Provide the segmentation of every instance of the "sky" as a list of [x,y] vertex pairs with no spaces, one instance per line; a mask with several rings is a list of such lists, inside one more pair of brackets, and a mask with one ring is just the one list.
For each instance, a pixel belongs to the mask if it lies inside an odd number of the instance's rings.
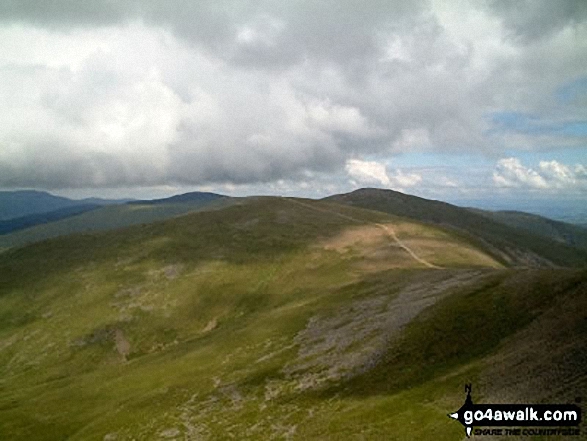
[[389,188],[429,198],[446,200],[525,201],[530,200],[587,202],[587,2],[540,0],[433,1],[375,0],[364,2],[343,0],[239,1],[219,0],[116,0],[0,0],[0,190],[37,189],[72,197],[160,197],[198,189],[233,195],[274,194],[318,197],[362,187]]

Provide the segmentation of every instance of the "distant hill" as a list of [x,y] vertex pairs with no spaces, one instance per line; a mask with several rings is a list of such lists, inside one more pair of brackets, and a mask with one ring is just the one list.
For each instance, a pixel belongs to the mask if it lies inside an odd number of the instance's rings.
[[130,199],[116,200],[96,198],[90,198],[79,200],[70,199],[65,197],[56,196],[44,191],[28,190],[20,190],[18,191],[0,191],[0,221],[24,217],[35,214],[52,212],[64,208],[77,207],[85,205],[106,205],[124,203]]
[[181,215],[199,209],[220,207],[230,203],[231,198],[213,198],[209,200],[189,201],[178,203],[143,203],[135,202],[127,204],[110,205],[89,210],[81,210],[80,214],[65,217],[61,219],[19,230],[0,236],[0,250],[19,246],[69,234],[113,230],[139,224],[146,224]]
[[101,205],[91,204],[85,205],[77,205],[61,208],[50,212],[33,214],[7,220],[0,221],[0,235],[9,233],[31,227],[36,225],[48,223],[63,219],[101,208]]
[[459,231],[489,248],[494,256],[506,264],[527,265],[538,265],[551,264],[564,266],[571,265],[584,266],[587,261],[587,252],[552,239],[510,226],[469,209],[455,206],[444,202],[426,199],[391,190],[365,188],[348,193],[328,197],[324,200],[375,210],[424,222],[451,228]]
[[134,205],[156,205],[165,204],[188,203],[206,203],[228,197],[220,194],[205,192],[191,192],[183,194],[177,195],[166,198],[149,200],[136,200],[127,203]]
[[472,209],[474,212],[507,225],[519,229],[569,245],[587,250],[587,229],[583,226],[571,224],[549,219],[538,215],[515,211],[491,211]]
[[84,198],[85,199],[75,200],[80,204],[91,204],[103,206],[110,205],[117,205],[126,203],[134,201],[135,199],[128,198],[116,199],[107,199],[94,197]]
[[6,220],[25,216],[33,214],[50,212],[58,209],[80,205],[79,202],[66,198],[52,195],[46,192],[29,190],[23,191],[4,191],[0,192],[0,220]]

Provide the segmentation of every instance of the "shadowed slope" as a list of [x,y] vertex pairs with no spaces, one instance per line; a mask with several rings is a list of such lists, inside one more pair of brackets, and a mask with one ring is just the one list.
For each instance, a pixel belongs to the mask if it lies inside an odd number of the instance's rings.
[[571,246],[587,250],[587,228],[563,222],[553,220],[537,215],[515,211],[494,211],[476,210],[472,209],[475,213],[479,214],[514,228],[523,230],[527,232],[553,240]]

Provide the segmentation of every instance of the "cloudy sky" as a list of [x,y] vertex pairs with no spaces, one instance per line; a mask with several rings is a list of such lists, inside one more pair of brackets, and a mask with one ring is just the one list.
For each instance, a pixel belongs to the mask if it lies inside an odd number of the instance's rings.
[[438,199],[552,198],[587,199],[587,3],[583,0],[480,1],[330,0],[269,1],[187,0],[0,0],[0,189],[36,188],[76,197],[88,195],[154,197],[197,189],[233,194],[273,194],[319,196],[363,186],[390,188]]

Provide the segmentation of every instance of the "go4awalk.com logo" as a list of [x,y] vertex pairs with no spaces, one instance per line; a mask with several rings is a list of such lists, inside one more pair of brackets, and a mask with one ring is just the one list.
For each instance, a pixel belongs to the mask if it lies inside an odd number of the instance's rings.
[[465,387],[466,397],[465,402],[461,408],[448,416],[458,421],[465,427],[466,435],[470,437],[472,433],[482,435],[518,435],[538,436],[558,435],[573,436],[580,435],[581,409],[576,404],[474,404],[471,397],[471,385],[467,383]]

